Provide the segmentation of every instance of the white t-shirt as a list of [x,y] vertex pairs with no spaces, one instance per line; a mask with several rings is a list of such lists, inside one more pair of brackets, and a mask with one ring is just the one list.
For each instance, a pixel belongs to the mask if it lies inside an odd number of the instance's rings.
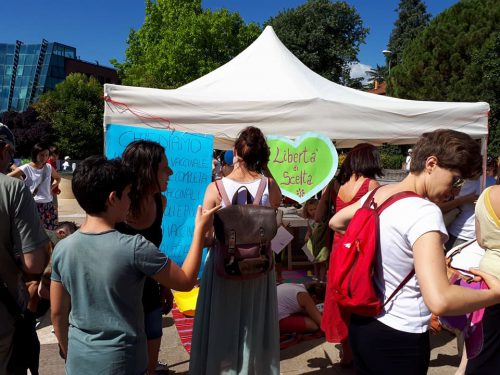
[[[414,267],[413,253],[412,248],[417,239],[426,233],[433,231],[442,232],[443,244],[448,238],[441,211],[435,204],[425,199],[414,197],[410,197],[399,200],[385,209],[381,214],[379,219],[380,225],[380,243],[381,251],[377,254],[376,265],[376,275],[374,279],[377,290],[384,295],[384,301],[389,297]],[[401,331],[412,333],[422,333],[427,331],[431,314],[424,302],[415,274],[385,307],[385,312],[376,318],[385,325]],[[360,199],[362,205],[369,193]]]
[[[476,238],[475,229],[475,217],[474,212],[475,208],[475,204],[471,203],[460,205],[459,207],[461,211],[452,223],[448,227],[449,234],[463,240],[470,240]],[[466,180],[457,197],[460,197],[474,193],[479,196],[481,194],[480,185],[480,178],[473,180]],[[487,176],[486,181],[485,188],[494,185],[496,182],[495,177]]]
[[303,284],[298,284],[288,283],[284,283],[277,286],[278,315],[278,320],[283,319],[293,314],[301,312],[303,309],[299,304],[297,298],[297,294],[303,292],[307,292]]
[[19,167],[23,172],[26,176],[25,183],[30,190],[32,194],[37,189],[37,194],[33,196],[36,203],[47,203],[52,202],[53,198],[51,190],[51,178],[52,168],[50,164],[45,164],[43,168],[41,169],[34,168],[28,164],[25,164]]
[[406,162],[405,160],[406,166],[406,171],[410,171],[411,161],[411,157],[409,154],[406,158]]
[[[261,180],[260,178],[251,182],[239,182],[226,177],[221,179],[227,194],[230,201],[232,200],[235,193],[241,186],[245,186],[254,198],[256,194]],[[269,206],[269,196],[268,183],[264,190],[261,201],[261,206]],[[241,189],[238,195],[238,204],[244,204],[246,200],[246,193],[245,189]],[[226,205],[222,202],[222,208]]]

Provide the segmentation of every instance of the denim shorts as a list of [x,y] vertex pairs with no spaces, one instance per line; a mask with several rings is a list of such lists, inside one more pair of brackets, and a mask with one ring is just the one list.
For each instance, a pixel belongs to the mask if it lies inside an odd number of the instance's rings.
[[157,339],[162,337],[162,308],[157,309],[152,311],[144,314],[145,318],[145,331],[147,339],[150,340]]

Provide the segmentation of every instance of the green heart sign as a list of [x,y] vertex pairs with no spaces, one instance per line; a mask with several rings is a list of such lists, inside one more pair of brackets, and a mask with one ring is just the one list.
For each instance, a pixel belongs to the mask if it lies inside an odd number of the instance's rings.
[[270,148],[270,159],[268,167],[281,189],[282,194],[300,203],[304,202],[311,198],[325,187],[334,176],[338,165],[338,154],[333,144],[329,138],[321,134],[313,132],[307,132],[294,141],[282,136],[267,136],[267,142]]

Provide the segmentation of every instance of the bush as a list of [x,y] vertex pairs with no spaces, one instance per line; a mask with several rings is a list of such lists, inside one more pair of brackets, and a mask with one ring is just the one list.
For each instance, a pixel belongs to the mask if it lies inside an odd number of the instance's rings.
[[402,164],[405,160],[405,157],[402,155],[398,155],[382,153],[380,154],[382,166],[383,169],[400,169],[402,168]]

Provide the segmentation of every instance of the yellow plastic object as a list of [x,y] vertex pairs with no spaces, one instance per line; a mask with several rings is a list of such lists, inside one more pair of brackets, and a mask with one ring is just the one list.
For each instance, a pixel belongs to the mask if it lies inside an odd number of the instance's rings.
[[173,294],[178,310],[182,313],[187,316],[191,316],[191,317],[195,315],[196,305],[197,300],[199,291],[199,287],[194,287],[191,291],[187,292],[183,292],[173,291]]

